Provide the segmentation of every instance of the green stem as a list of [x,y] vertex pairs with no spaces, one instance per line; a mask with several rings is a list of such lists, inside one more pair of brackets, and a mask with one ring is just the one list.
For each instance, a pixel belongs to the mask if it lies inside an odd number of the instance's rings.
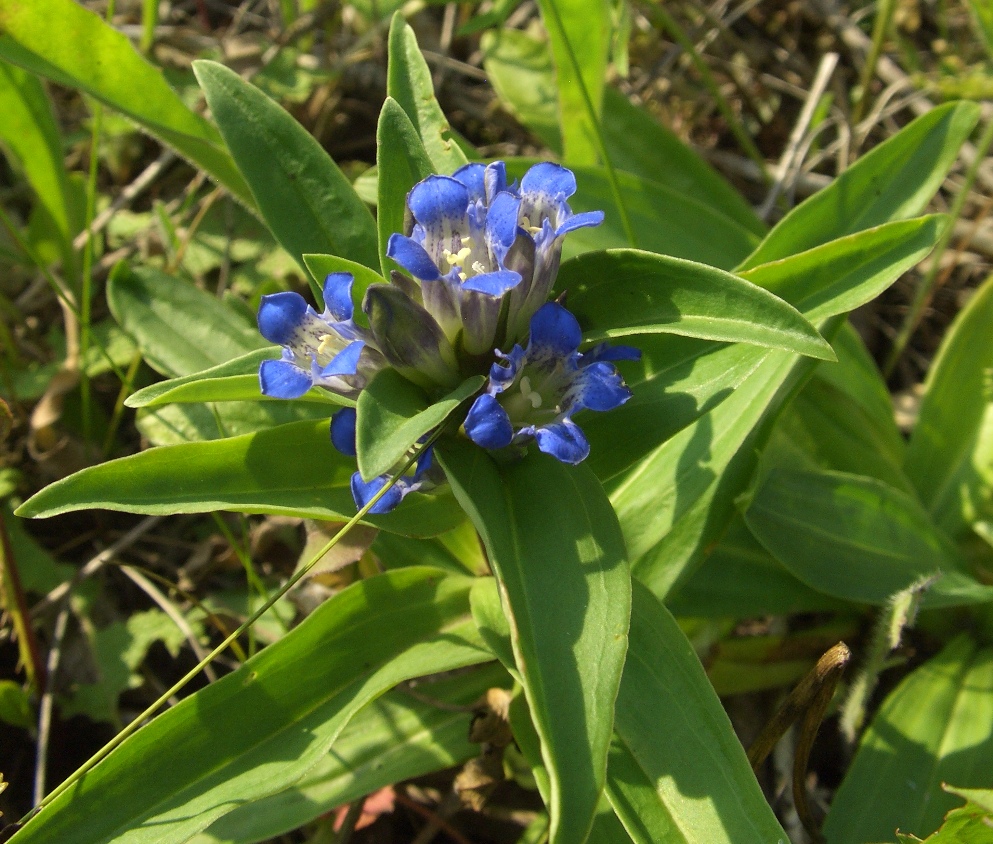
[[868,99],[868,89],[874,75],[878,60],[882,52],[883,42],[890,25],[896,4],[893,0],[880,0],[874,22],[871,47],[861,74],[858,97],[854,104],[852,115],[852,125],[858,124],[862,119]]
[[593,103],[582,74],[582,67],[574,51],[564,26],[561,16],[554,0],[542,0],[542,7],[548,10],[567,52],[573,73],[582,96],[585,109],[592,128],[594,145],[606,171],[614,201],[618,209],[627,240],[632,247],[636,247],[637,243],[632,225],[622,196],[614,167],[608,156],[599,117]]
[[925,276],[917,287],[912,302],[883,367],[883,374],[887,378],[891,375],[919,322],[924,308],[930,300],[936,285],[941,259],[954,233],[954,225],[961,215],[963,208],[977,177],[979,168],[985,159],[993,143],[993,118],[987,124],[980,139],[977,144],[975,156],[966,173],[961,187],[954,200],[949,213],[949,220],[942,233],[931,256],[931,264]]
[[[91,386],[84,362],[91,343],[93,257],[95,237],[90,236],[86,241],[83,251],[82,274],[79,309],[80,337],[80,382],[84,447],[88,450],[91,444],[92,427],[91,410]],[[93,118],[87,188],[84,230],[90,230],[95,214],[99,160],[99,146],[102,134],[103,108],[99,103],[95,103],[93,109]]]
[[294,586],[348,533],[397,482],[417,460],[423,451],[433,445],[442,432],[440,427],[423,445],[412,454],[405,464],[323,547],[259,608],[254,612],[203,659],[140,714],[69,777],[48,795],[21,820],[22,826],[66,791],[140,728],[143,723],[157,712],[159,708],[180,691],[208,665],[250,628],[280,599]]

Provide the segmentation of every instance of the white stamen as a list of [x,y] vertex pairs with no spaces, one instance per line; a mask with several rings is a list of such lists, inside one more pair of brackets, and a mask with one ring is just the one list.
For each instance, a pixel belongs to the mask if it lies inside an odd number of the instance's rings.
[[330,334],[325,334],[320,336],[319,340],[320,340],[317,350],[318,355],[327,354],[334,354],[334,350],[328,348],[333,344],[335,337]]
[[521,223],[522,227],[526,229],[530,234],[536,234],[542,231],[541,226],[536,226],[532,224],[528,216],[524,215],[521,219]]
[[475,273],[480,274],[485,272],[485,268],[481,261],[475,261],[471,266],[471,267]]
[[520,382],[521,392],[525,399],[529,401],[534,409],[539,408],[542,404],[542,396],[537,392],[532,390],[531,384],[529,376],[523,376]]

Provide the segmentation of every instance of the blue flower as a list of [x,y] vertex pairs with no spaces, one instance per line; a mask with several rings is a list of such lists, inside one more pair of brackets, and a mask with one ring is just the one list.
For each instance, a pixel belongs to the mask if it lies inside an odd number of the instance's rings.
[[357,396],[371,378],[386,362],[369,331],[355,324],[351,296],[353,277],[350,273],[332,273],[327,276],[323,288],[326,310],[320,315],[297,293],[284,292],[263,296],[258,315],[259,329],[264,338],[283,347],[281,359],[263,361],[258,372],[263,395],[287,399],[300,397],[313,386],[320,386],[350,398]]
[[589,454],[589,445],[583,432],[571,419],[580,410],[608,411],[626,402],[632,395],[611,361],[640,359],[640,351],[631,347],[600,345],[585,354],[578,352],[582,332],[574,316],[558,303],[550,302],[541,306],[530,319],[530,334],[527,349],[516,344],[509,354],[496,353],[499,359],[492,367],[485,392],[475,400],[464,422],[465,432],[474,443],[489,449],[497,449],[535,439],[540,451],[550,454],[565,463],[578,464]]
[[[370,514],[385,514],[396,508],[407,494],[434,484],[426,477],[433,464],[433,449],[429,447],[420,454],[414,468],[413,474],[401,477],[369,511]],[[330,430],[332,444],[340,452],[348,456],[356,456],[356,436],[355,429],[357,417],[355,408],[343,408],[332,416]],[[351,491],[357,508],[361,509],[387,484],[391,477],[390,473],[384,474],[365,482],[357,470],[351,477]]]
[[394,234],[389,239],[386,253],[418,281],[419,304],[436,320],[453,348],[472,356],[487,355],[495,346],[508,346],[522,337],[530,317],[549,296],[560,260],[562,236],[579,227],[598,225],[603,219],[602,211],[573,215],[566,201],[576,190],[575,178],[569,170],[552,163],[536,164],[526,173],[519,188],[507,184],[505,166],[501,161],[486,165],[475,163],[462,167],[451,176],[431,176],[414,186],[406,200],[413,222],[410,235]]

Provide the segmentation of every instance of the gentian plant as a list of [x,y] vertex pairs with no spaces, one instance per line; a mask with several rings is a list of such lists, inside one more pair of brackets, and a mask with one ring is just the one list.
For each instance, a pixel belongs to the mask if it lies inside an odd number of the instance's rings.
[[[547,160],[469,161],[476,152],[452,138],[412,31],[398,14],[389,33],[389,92],[377,125],[376,217],[317,141],[264,92],[216,62],[194,66],[217,129],[162,93],[184,122],[163,135],[255,213],[307,277],[312,300],[289,288],[260,297],[257,334],[245,327],[242,312],[155,268],[120,264],[108,282],[110,307],[152,365],[164,333],[142,332],[149,301],[193,302],[167,311],[204,327],[200,342],[225,349],[201,367],[159,364],[169,378],[130,395],[154,448],[89,467],[38,492],[17,511],[36,518],[91,507],[159,515],[225,510],[334,523],[334,537],[192,670],[29,813],[12,844],[268,841],[391,783],[480,757],[499,778],[505,751],[544,805],[526,839],[561,844],[616,841],[787,842],[747,757],[691,644],[669,610],[700,616],[700,590],[755,617],[790,609],[876,605],[906,627],[912,605],[970,608],[992,600],[972,560],[989,561],[989,547],[976,541],[988,520],[988,486],[939,434],[950,421],[926,404],[906,462],[892,416],[878,411],[879,376],[844,319],[929,253],[946,221],[921,213],[977,121],[977,108],[949,103],[914,121],[768,230],[733,190],[683,147],[684,174],[637,163],[675,142],[656,125],[649,140],[601,132],[603,79],[560,64],[577,54],[556,11],[549,27],[559,78],[564,165]],[[159,715],[157,709],[312,571],[328,550],[360,522],[366,527],[360,577],[237,668]],[[989,685],[989,653],[967,634],[948,645],[936,673]],[[496,699],[488,711],[514,740],[467,748],[465,707]],[[935,383],[978,383],[986,348],[949,352]],[[890,735],[881,721],[842,795],[855,806]],[[836,408],[872,427],[858,448],[830,448]],[[986,406],[965,396],[961,418],[977,444]],[[848,834],[841,816],[827,825],[831,844],[889,836]],[[988,290],[966,318],[980,323],[991,297]],[[922,674],[900,704],[932,688]],[[78,24],[118,38],[91,15]],[[125,50],[126,67],[147,67]],[[831,687],[817,688],[822,713]]]

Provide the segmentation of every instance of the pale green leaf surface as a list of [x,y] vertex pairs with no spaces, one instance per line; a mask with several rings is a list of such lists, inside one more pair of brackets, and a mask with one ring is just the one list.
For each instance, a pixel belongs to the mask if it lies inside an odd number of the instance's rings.
[[744,518],[757,539],[800,580],[827,594],[851,601],[880,604],[931,574],[942,574],[926,592],[923,599],[924,606],[946,606],[993,600],[993,587],[983,586],[967,573],[965,563],[949,540],[935,527],[916,499],[875,479],[837,472],[814,472],[773,469],[754,492]]
[[249,185],[263,218],[281,246],[303,266],[303,254],[327,253],[341,256],[375,269],[379,267],[375,221],[344,175],[316,140],[289,114],[261,91],[224,66],[213,62],[197,61],[194,68],[214,117],[235,160]]
[[631,249],[618,249],[581,255],[561,265],[556,287],[568,292],[568,306],[584,328],[584,341],[593,342],[639,334],[670,333],[724,342],[740,342],[781,349],[832,361],[835,352],[806,319],[791,306],[764,289],[712,266]]
[[360,310],[365,291],[373,283],[384,283],[385,279],[378,272],[364,265],[338,256],[318,254],[304,254],[303,259],[311,275],[312,285],[319,302],[323,300],[322,291],[326,276],[332,273],[348,272],[354,277],[351,293],[353,305],[353,319],[364,327],[368,324],[365,314]]
[[[254,513],[273,513],[325,520],[347,521],[356,511],[349,484],[355,468],[354,460],[339,453],[331,444],[326,420],[293,423],[225,439],[160,447],[84,469],[43,489],[19,508],[18,516],[47,517],[80,509],[97,508],[149,514],[196,513],[224,510]],[[449,493],[433,496],[411,493],[395,512],[381,516],[370,516],[365,520],[381,528],[415,536],[428,536],[450,530],[463,520]]]
[[272,795],[292,785],[323,758],[345,724],[363,706],[406,678],[452,669],[487,660],[468,618],[469,579],[449,576],[430,568],[394,571],[357,583],[324,603],[299,626],[236,671],[177,704],[134,735],[90,773],[14,836],[17,844],[58,841],[62,844],[180,844],[244,802]]
[[380,371],[361,393],[357,402],[356,443],[359,470],[365,480],[370,480],[394,468],[419,438],[443,423],[467,399],[480,390],[485,380],[484,376],[474,376],[434,404],[429,404],[423,391],[394,370],[388,368]]
[[421,141],[435,172],[450,175],[469,160],[452,136],[451,128],[434,95],[431,73],[421,53],[414,32],[398,12],[391,21],[388,45],[389,52],[387,94],[397,102],[408,117]]
[[188,108],[165,80],[161,71],[140,55],[127,38],[90,10],[71,0],[0,0],[0,58],[66,86],[84,91],[127,116],[209,174],[250,207],[254,207],[252,196],[215,128]]
[[979,111],[975,103],[959,103],[941,105],[920,117],[855,162],[830,185],[807,199],[783,218],[738,270],[745,270],[801,252],[850,234],[921,213],[942,183],[960,148],[978,121]]
[[937,524],[955,537],[965,533],[971,523],[993,514],[993,344],[993,280],[991,276],[973,296],[945,336],[928,376],[918,418],[907,451],[905,469]]
[[907,675],[885,700],[862,738],[859,749],[833,801],[824,829],[828,844],[862,844],[867,841],[892,841],[896,829],[924,838],[938,827],[945,812],[957,806],[958,798],[941,790],[941,782],[952,782],[974,788],[993,788],[993,768],[988,764],[993,753],[993,649],[980,649],[964,634],[947,645],[943,651]]
[[[505,600],[504,611],[511,620],[513,654],[541,743],[541,756],[550,777],[551,844],[584,841],[592,823],[604,779],[616,695],[627,647],[630,583],[623,543],[613,513],[595,477],[583,466],[567,467],[547,455],[533,453],[516,464],[497,467],[485,451],[462,441],[439,443],[439,457],[458,499],[482,537]],[[555,518],[548,519],[548,507],[555,507]]]

